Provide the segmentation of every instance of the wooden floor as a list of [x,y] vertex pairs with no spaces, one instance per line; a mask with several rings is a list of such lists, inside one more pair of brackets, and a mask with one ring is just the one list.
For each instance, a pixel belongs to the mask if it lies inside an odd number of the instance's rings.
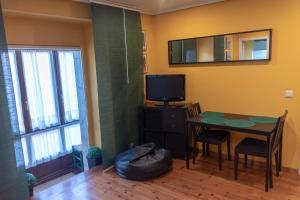
[[144,182],[138,182],[125,180],[117,177],[113,171],[107,173],[103,173],[101,167],[82,174],[77,175],[66,181],[34,195],[36,196],[31,200],[174,200],[219,199],[238,200],[251,199],[255,200],[260,199],[282,200],[295,199],[300,199],[300,177],[294,173],[283,171],[279,177],[274,176],[274,187],[269,193],[264,192],[264,176],[265,170],[263,165],[249,163],[248,169],[244,169],[242,163],[240,165],[239,178],[238,182],[233,180],[233,162],[225,160],[223,170],[219,172],[216,158],[212,157],[208,158],[201,157],[196,165],[192,165],[190,170],[185,169],[185,162],[181,160],[174,160],[174,169],[169,173],[155,180]]

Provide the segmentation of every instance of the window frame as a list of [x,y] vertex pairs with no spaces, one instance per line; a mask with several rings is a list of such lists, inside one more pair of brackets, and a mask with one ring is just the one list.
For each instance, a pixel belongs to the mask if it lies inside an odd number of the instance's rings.
[[[59,62],[59,51],[79,51],[80,53],[81,63],[83,66],[82,49],[78,47],[35,47],[15,46],[13,45],[8,48],[9,52],[13,51],[15,55],[15,59],[19,86],[20,88],[20,92],[25,132],[21,134],[21,138],[25,138],[27,147],[28,157],[29,162],[27,167],[32,167],[33,163],[31,152],[32,146],[31,137],[35,135],[42,134],[54,130],[59,130],[63,147],[63,152],[58,154],[57,157],[63,156],[67,154],[64,128],[67,127],[79,124],[82,127],[81,121],[82,122],[81,118],[67,122],[66,123],[65,117],[63,97],[63,93]],[[52,73],[55,103],[56,111],[57,111],[58,123],[55,125],[41,129],[33,130],[31,124],[31,118],[29,109],[28,105],[28,101],[23,64],[22,51],[48,51],[50,54],[51,69]],[[49,158],[39,161],[37,164],[43,163],[49,160]],[[50,161],[52,159],[50,155]],[[82,132],[81,137],[82,139]]]

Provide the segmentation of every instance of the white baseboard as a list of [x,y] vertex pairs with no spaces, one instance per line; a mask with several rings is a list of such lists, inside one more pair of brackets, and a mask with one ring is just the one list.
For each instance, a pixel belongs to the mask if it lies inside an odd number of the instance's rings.
[[110,166],[103,170],[103,173],[106,173],[114,168],[114,165],[113,165],[111,166]]

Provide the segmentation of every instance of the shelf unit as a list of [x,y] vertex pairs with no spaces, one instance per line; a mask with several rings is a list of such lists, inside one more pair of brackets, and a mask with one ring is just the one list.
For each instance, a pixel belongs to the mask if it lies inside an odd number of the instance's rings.
[[139,112],[140,134],[140,144],[151,142],[155,143],[157,147],[162,148],[169,149],[172,153],[173,157],[180,158],[184,158],[186,154],[186,141],[187,139],[191,147],[191,137],[187,138],[186,129],[187,109],[187,105],[180,107],[173,106],[169,107],[150,105],[152,104],[148,104],[141,107]]

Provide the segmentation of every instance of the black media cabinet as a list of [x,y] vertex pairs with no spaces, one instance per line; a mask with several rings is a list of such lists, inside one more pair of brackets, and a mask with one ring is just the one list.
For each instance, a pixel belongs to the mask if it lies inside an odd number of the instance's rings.
[[186,140],[188,139],[190,148],[192,145],[192,137],[186,138],[186,134],[187,128],[186,129],[187,109],[187,105],[181,105],[177,107],[173,105],[169,106],[159,106],[152,104],[146,104],[140,108],[139,114],[140,132],[140,143],[142,144],[152,142],[156,144],[156,146],[170,150],[174,158],[184,158],[186,154]]

